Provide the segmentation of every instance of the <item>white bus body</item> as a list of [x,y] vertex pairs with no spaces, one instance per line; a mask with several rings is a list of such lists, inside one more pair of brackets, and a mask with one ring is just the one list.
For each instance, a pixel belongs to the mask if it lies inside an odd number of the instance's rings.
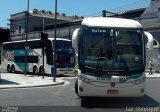
[[144,33],[142,27],[140,23],[134,20],[124,19],[120,18],[98,17],[93,17],[89,18],[85,18],[82,22],[81,28],[75,30],[72,37],[72,45],[75,51],[77,57],[76,62],[79,66],[78,75],[75,85],[75,91],[78,96],[83,97],[140,97],[144,95],[145,81],[145,54],[144,35],[148,36],[148,46],[151,50],[153,46],[153,38],[149,33]]
[[[43,65],[42,44],[40,39],[36,39],[28,40],[27,43],[27,68],[26,72],[30,72],[34,74],[51,74],[51,67],[53,64],[53,57],[54,53],[53,48],[54,39],[50,38],[49,38],[46,44],[46,47],[44,47],[44,68]],[[21,40],[23,41],[17,41],[7,42],[3,43],[2,58],[2,66],[1,64],[2,69],[6,70],[9,72],[13,72],[17,71],[21,72],[25,72],[25,49],[24,51],[25,45],[25,40]],[[57,38],[56,40],[57,46],[56,51],[57,49],[56,57],[57,75],[62,74],[74,73],[73,69],[74,65],[74,60],[75,62],[74,55],[74,51],[71,44],[71,41],[67,39],[63,39]]]

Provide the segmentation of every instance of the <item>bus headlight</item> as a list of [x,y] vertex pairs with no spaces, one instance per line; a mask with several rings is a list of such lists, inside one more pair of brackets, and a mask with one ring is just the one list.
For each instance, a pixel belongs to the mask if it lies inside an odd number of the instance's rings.
[[141,77],[143,78],[140,78],[136,80],[132,81],[132,83],[136,84],[136,85],[141,83],[145,81],[146,77]]
[[92,80],[82,76],[83,75],[78,75],[79,79],[80,80],[84,82],[89,83],[94,82]]

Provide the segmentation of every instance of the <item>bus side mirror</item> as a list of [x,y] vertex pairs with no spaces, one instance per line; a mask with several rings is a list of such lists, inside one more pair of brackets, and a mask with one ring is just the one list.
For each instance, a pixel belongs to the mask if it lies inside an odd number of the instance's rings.
[[78,28],[73,32],[72,39],[72,46],[75,50],[78,49],[78,42],[79,38],[80,28]]
[[153,50],[153,36],[148,32],[144,32],[144,35],[147,37],[148,41],[147,46],[148,50]]
[[81,32],[80,28],[78,28],[73,32],[72,39],[72,47],[74,48],[75,52],[75,63],[77,66],[78,62],[78,47],[80,35],[80,30]]

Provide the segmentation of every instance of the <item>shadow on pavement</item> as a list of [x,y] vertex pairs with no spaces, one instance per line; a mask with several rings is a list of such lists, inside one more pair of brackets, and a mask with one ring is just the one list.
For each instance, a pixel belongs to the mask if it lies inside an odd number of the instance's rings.
[[81,100],[81,105],[82,107],[91,108],[121,108],[134,107],[132,108],[141,107],[156,107],[160,106],[160,104],[156,101],[150,97],[146,95],[144,97],[136,98],[85,98]]
[[55,76],[57,77],[77,77],[77,75],[75,74],[61,74],[59,75]]
[[1,79],[0,84],[1,85],[18,85],[20,84],[12,81],[11,81],[3,79]]

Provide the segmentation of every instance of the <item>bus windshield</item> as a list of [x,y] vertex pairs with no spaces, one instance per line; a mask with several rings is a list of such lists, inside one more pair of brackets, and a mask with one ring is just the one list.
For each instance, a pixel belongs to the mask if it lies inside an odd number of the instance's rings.
[[[73,61],[75,61],[74,58],[74,50],[73,50],[71,41],[57,40],[56,41],[56,61],[57,67],[73,67],[75,62]],[[53,42],[54,44],[54,39]]]
[[85,66],[95,68],[107,69],[108,70],[113,69],[112,63],[113,63],[113,46],[112,36],[110,36],[110,31],[111,29],[93,28],[88,28],[88,27],[83,30],[83,38],[82,40],[80,57],[81,59],[80,63]]
[[82,33],[82,38],[80,44],[80,59],[79,57],[80,66],[82,66],[86,68],[89,68],[101,71],[114,71],[119,70],[124,71],[141,67],[144,65],[143,57],[143,53],[142,36],[141,30],[115,30],[108,28],[100,28],[88,27],[84,27]]
[[71,41],[69,41],[57,40],[56,43],[56,48],[57,52],[60,51],[69,52],[67,51],[73,52],[72,44]]
[[142,47],[143,49],[142,38],[143,40],[142,35],[142,34],[140,30],[119,30],[118,32],[117,30],[116,44],[115,63],[117,64],[115,68],[118,69],[124,70],[140,68],[141,67],[144,65],[143,52],[144,54]]

